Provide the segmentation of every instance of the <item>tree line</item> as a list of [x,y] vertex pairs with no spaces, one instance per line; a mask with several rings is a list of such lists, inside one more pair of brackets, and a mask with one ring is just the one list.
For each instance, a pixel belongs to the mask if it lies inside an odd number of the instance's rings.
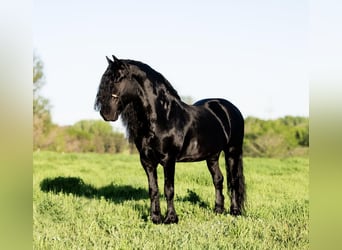
[[268,157],[299,156],[308,155],[309,143],[309,118],[305,117],[285,116],[285,117],[272,120],[264,120],[253,117],[247,117],[245,120],[244,154],[248,156],[259,157],[257,156]]
[[[136,153],[135,147],[127,141],[124,134],[118,131],[114,131],[111,125],[101,120],[82,120],[70,126],[60,126],[52,122],[50,111],[51,108],[48,100],[40,95],[40,91],[45,83],[42,61],[34,53],[33,62],[33,150],[49,150],[61,152],[86,152],[109,153],[121,153],[123,152]],[[307,155],[309,146],[309,119],[305,117],[286,116],[286,117],[270,120],[265,120],[254,117],[247,117],[245,121],[244,156],[261,157],[278,157],[302,155]],[[192,97],[185,97],[190,100]]]
[[[110,124],[100,120],[82,120],[70,126],[59,126],[55,124],[43,123],[39,124],[42,126],[49,124],[50,128],[38,127],[39,133],[34,131],[34,150],[50,150],[60,152],[85,152],[108,153],[121,153],[123,152],[136,153],[134,145],[129,144],[123,133],[114,130]],[[300,156],[307,155],[309,146],[309,123],[308,118],[300,117],[286,116],[286,117],[273,120],[264,120],[253,117],[247,117],[245,120],[244,155],[254,157],[271,157]]]

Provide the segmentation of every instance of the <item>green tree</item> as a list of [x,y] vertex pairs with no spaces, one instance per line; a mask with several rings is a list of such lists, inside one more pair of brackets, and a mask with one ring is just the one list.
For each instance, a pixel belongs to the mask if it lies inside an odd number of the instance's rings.
[[41,89],[45,84],[45,80],[43,70],[43,63],[39,57],[34,52],[33,59],[33,139],[34,149],[44,147],[44,138],[50,131],[52,125],[49,100],[43,97],[40,93]]
[[306,153],[309,145],[309,122],[307,117],[301,117],[285,116],[285,117],[273,120],[264,120],[253,117],[247,117],[245,120],[244,154],[248,156],[275,157],[280,157]]
[[[72,126],[68,128],[68,135],[75,139],[73,140],[78,142],[78,149],[75,151],[82,152],[88,152],[111,153],[119,153],[123,151],[127,146],[127,142],[122,133],[115,132],[109,123],[106,123],[100,120],[83,120],[76,123]],[[72,144],[75,145],[75,143]]]
[[194,101],[192,97],[190,96],[181,96],[182,101],[185,102],[185,103],[190,105],[194,103]]

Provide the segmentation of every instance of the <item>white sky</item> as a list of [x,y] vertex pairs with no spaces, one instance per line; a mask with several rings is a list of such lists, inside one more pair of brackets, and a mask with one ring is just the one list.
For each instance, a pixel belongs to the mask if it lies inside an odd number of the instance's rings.
[[147,0],[143,1],[123,0],[110,1],[62,0],[57,1],[41,0],[33,0],[33,46],[45,65],[44,71],[46,80],[42,93],[52,104],[52,117],[54,122],[61,125],[70,125],[82,119],[101,119],[99,114],[93,110],[93,106],[100,79],[107,66],[106,56],[115,55],[119,58],[132,59],[144,62],[164,75],[172,84],[181,96],[190,96],[195,100],[208,97],[219,97],[229,99],[240,109],[244,116],[255,116],[265,119],[281,117],[287,115],[309,116],[308,44],[309,26],[309,1],[288,0],[284,1],[268,1],[264,0],[252,1],[185,1],[175,0],[166,2]]

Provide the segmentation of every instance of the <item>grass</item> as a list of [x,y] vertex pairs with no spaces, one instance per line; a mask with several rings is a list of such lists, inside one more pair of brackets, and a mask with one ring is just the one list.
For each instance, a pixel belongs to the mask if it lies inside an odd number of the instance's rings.
[[[149,218],[149,200],[147,190],[147,179],[136,155],[80,154],[65,154],[50,152],[35,152],[33,156],[34,161],[33,178],[33,249],[40,249],[309,249],[308,229],[309,213],[309,160],[305,158],[272,159],[260,158],[244,158],[248,202],[245,216],[233,217],[228,214],[219,215],[213,214],[214,196],[214,189],[210,175],[204,162],[194,163],[178,163],[176,167],[175,192],[175,206],[180,220],[178,224],[170,225],[153,225]],[[162,211],[166,212],[166,203],[163,194],[163,180],[162,167],[158,168]],[[226,208],[229,208],[229,200],[226,194]],[[221,168],[224,173],[224,163],[222,159]]]

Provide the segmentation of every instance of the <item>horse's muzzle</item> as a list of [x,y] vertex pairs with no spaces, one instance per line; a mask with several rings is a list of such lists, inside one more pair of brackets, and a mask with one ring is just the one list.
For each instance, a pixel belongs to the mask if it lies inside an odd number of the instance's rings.
[[100,111],[100,113],[102,117],[105,121],[109,121],[116,122],[114,121],[118,120],[119,114],[119,112],[114,112],[114,114],[110,113],[111,114],[104,114],[104,113]]

